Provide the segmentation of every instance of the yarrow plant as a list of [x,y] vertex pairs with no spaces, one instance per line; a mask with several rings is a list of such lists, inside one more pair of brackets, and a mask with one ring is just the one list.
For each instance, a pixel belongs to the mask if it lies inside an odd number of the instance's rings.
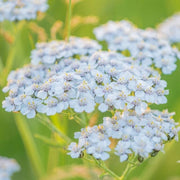
[[180,43],[180,13],[178,13],[174,15],[173,16],[166,19],[165,21],[158,25],[158,31],[164,35],[170,42],[171,43]]
[[62,59],[67,58],[71,58],[75,56],[90,55],[95,52],[101,49],[101,47],[96,41],[86,38],[71,37],[69,41],[70,42],[64,41],[53,41],[46,43],[39,43],[36,45],[36,49],[32,51],[31,56],[31,63],[35,65],[40,63],[45,64],[54,64]]
[[[137,114],[143,113],[147,107],[147,103],[163,104],[167,102],[166,96],[169,91],[165,89],[167,84],[164,80],[160,80],[159,74],[155,71],[149,68],[146,68],[136,65],[132,59],[128,59],[125,57],[114,52],[107,52],[103,51],[94,53],[90,56],[83,56],[79,59],[73,58],[62,59],[57,63],[51,65],[43,64],[26,66],[22,69],[11,72],[8,78],[8,85],[2,90],[5,92],[9,92],[9,95],[3,103],[3,107],[8,111],[19,111],[29,118],[33,118],[37,112],[44,113],[48,115],[53,115],[61,112],[69,107],[73,108],[75,112],[79,113],[84,111],[90,113],[94,111],[97,103],[98,109],[102,112],[115,109],[124,110],[125,106],[128,109],[134,109]],[[93,51],[90,47],[82,53],[86,54],[88,50]],[[51,59],[55,59],[53,55]]]
[[127,21],[123,20],[123,21],[116,22],[110,21],[106,24],[99,27],[94,30],[97,39],[101,41],[103,40],[107,42],[108,46],[108,48],[115,51],[119,51],[121,52],[126,50],[129,51],[130,55],[135,58],[135,61],[139,64],[141,64],[145,66],[151,66],[153,65],[156,69],[160,69],[164,74],[170,74],[176,69],[176,65],[175,63],[178,57],[179,58],[180,58],[180,54],[176,48],[172,48],[168,41],[162,37],[162,34],[158,33],[156,30],[150,29],[143,30],[136,27],[131,23]]
[[166,142],[171,140],[174,138],[178,141],[178,134],[179,128],[172,118],[175,113],[170,113],[166,110],[162,112],[155,110],[149,110],[140,115],[133,111],[116,112],[112,118],[108,117],[104,117],[103,125],[102,123],[97,126],[87,127],[79,132],[75,133],[75,138],[79,140],[78,144],[73,142],[69,147],[71,158],[77,158],[81,156],[82,152],[86,151],[87,154],[93,155],[97,159],[106,160],[111,156],[107,153],[112,150],[108,147],[111,143],[110,138],[117,140],[117,144],[115,148],[114,147],[115,154],[119,156],[121,162],[128,160],[129,156],[132,156],[133,152],[138,157],[139,161],[143,161],[144,158],[148,158],[150,156],[155,156],[159,151],[163,151],[164,145]]
[[[24,67],[11,72],[8,77],[8,82],[2,91],[8,95],[2,103],[3,108],[9,112],[19,112],[29,118],[36,118],[49,127],[52,131],[57,133],[60,137],[65,139],[67,154],[74,158],[83,158],[90,162],[94,162],[107,173],[117,179],[124,179],[129,171],[145,159],[156,156],[159,151],[164,151],[164,147],[166,143],[174,139],[178,142],[178,132],[180,128],[173,118],[174,113],[170,113],[166,110],[162,111],[151,109],[152,104],[158,105],[167,103],[167,96],[170,91],[166,89],[167,82],[161,79],[161,73],[170,74],[176,69],[176,62],[180,55],[179,51],[175,48],[171,47],[170,43],[156,30],[148,29],[144,30],[136,28],[131,22],[123,20],[124,21],[116,22],[111,21],[106,24],[99,27],[94,30],[97,39],[101,41],[106,41],[108,48],[105,50],[97,41],[88,38],[70,37],[70,27],[69,25],[67,40],[56,40],[38,43],[31,53],[31,63],[24,66]],[[80,132],[75,132],[74,137],[78,142],[73,142],[70,138],[63,133],[49,120],[47,116],[52,116],[58,113],[62,115],[68,114],[83,127]],[[121,162],[127,161],[131,163],[120,177],[106,167],[104,161],[108,160],[113,153],[118,156]],[[92,126],[89,117],[93,116],[95,112],[103,116],[103,122]],[[71,1],[69,1],[69,22],[71,15]]]
[[16,172],[18,172],[20,170],[20,166],[18,164],[14,159],[10,159],[5,157],[0,157],[0,180],[10,180],[12,175]]
[[37,12],[44,12],[48,9],[47,0],[0,0],[0,22],[1,22],[5,20],[14,21],[18,21],[26,19],[26,20],[35,19],[37,15]]

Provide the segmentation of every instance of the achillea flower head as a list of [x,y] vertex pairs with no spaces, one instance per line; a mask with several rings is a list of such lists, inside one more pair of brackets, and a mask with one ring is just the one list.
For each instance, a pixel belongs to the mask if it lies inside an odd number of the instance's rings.
[[158,31],[159,32],[163,34],[171,43],[180,43],[180,13],[178,13],[168,18],[160,24],[159,24],[157,29]]
[[[97,159],[105,160],[109,158],[108,152],[112,150],[108,147],[111,143],[110,138],[117,139],[117,144],[115,148],[115,154],[119,156],[121,162],[128,160],[129,155],[134,153],[138,156],[144,158],[148,158],[149,156],[153,156],[164,149],[164,144],[169,141],[173,139],[178,140],[178,132],[180,129],[172,118],[175,113],[170,113],[166,110],[162,112],[155,110],[149,110],[140,115],[133,111],[116,112],[112,118],[108,117],[104,117],[103,124],[97,125],[99,126],[87,127],[81,130],[81,132],[75,132],[75,138],[78,139],[78,143],[71,143],[68,149],[71,151],[68,154],[73,158],[78,158],[85,149],[87,154],[89,154],[93,156]],[[78,147],[78,150],[74,147]],[[76,153],[76,156],[73,155]]]
[[5,20],[14,21],[18,21],[26,19],[26,20],[35,19],[37,15],[37,12],[44,12],[46,11],[48,7],[47,0],[10,0],[0,0],[0,22],[1,22]]
[[10,180],[12,175],[16,172],[20,170],[20,166],[18,164],[14,159],[10,159],[5,157],[0,157],[0,180]]
[[[109,156],[108,152],[112,150],[108,147],[111,143],[109,139],[104,130],[105,130],[103,126],[99,125],[100,126],[88,127],[80,130],[82,131],[80,132],[75,133],[75,138],[79,139],[79,140],[78,144],[74,143],[74,142],[70,144],[68,150],[70,150],[71,151],[67,154],[71,155],[72,158],[78,158],[84,149],[85,149],[87,153],[92,155],[97,159],[106,160],[110,157]],[[78,152],[77,150],[78,147]],[[76,152],[76,157],[75,155]]]
[[96,41],[86,38],[71,37],[70,40],[70,42],[62,41],[53,41],[46,43],[37,43],[36,47],[37,48],[33,50],[31,54],[31,63],[33,64],[37,64],[41,63],[46,64],[55,64],[55,62],[59,61],[64,58],[67,58],[72,57],[76,55],[80,56],[83,55],[90,55],[97,51],[101,49],[101,47]]
[[2,91],[7,92],[10,94],[3,102],[3,107],[7,111],[18,111],[30,118],[35,117],[36,113],[45,113],[48,115],[53,115],[57,113],[60,113],[68,108],[72,108],[75,112],[80,113],[84,111],[90,113],[94,111],[96,104],[98,104],[98,109],[102,112],[114,109],[134,109],[137,114],[142,114],[147,108],[147,103],[163,104],[167,102],[166,96],[169,92],[165,89],[167,84],[164,80],[160,80],[160,76],[157,72],[150,68],[134,64],[134,62],[131,58],[127,58],[120,54],[113,52],[99,51],[91,55],[75,57],[67,58],[63,58],[59,61],[55,61],[54,64],[48,64],[28,65],[23,68],[11,72],[8,78],[8,84]]
[[94,30],[95,35],[98,40],[105,40],[107,43],[110,50],[121,52],[127,50],[129,51],[131,56],[134,57],[137,64],[141,64],[145,66],[150,66],[154,65],[155,69],[159,69],[165,74],[171,74],[176,68],[176,63],[175,65],[176,59],[180,57],[180,54],[176,48],[172,48],[167,40],[160,34],[156,31],[151,29],[148,29],[144,30],[136,28],[132,23],[122,20],[124,21],[114,22],[111,21],[106,24],[99,27]]

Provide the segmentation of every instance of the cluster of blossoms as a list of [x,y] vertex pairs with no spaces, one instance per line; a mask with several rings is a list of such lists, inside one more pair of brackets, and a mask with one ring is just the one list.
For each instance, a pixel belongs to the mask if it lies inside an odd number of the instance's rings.
[[163,34],[164,34],[167,39],[172,43],[179,43],[180,41],[180,13],[178,13],[176,14],[171,17],[167,19],[158,26],[158,31]]
[[36,65],[37,64],[41,63],[46,64],[53,64],[58,61],[65,58],[73,57],[77,55],[78,56],[86,55],[86,56],[90,55],[95,52],[101,49],[101,47],[96,41],[85,38],[71,37],[69,41],[70,42],[64,41],[53,41],[46,43],[37,43],[36,48],[36,49],[32,51],[31,56],[31,63]]
[[0,180],[10,180],[12,175],[14,175],[12,174],[20,170],[20,166],[18,164],[14,159],[10,159],[5,157],[0,157]]
[[175,63],[178,57],[179,58],[180,58],[180,54],[176,48],[172,48],[168,41],[159,33],[155,30],[149,29],[144,30],[136,28],[132,23],[122,20],[124,21],[116,22],[111,21],[106,24],[99,27],[94,30],[97,39],[101,41],[106,41],[110,50],[118,51],[122,52],[126,50],[128,50],[131,56],[134,57],[137,64],[141,64],[144,66],[152,66],[152,65],[156,68],[161,70],[164,74],[170,74],[176,69],[176,65]]
[[140,115],[137,114],[133,111],[116,112],[112,118],[108,117],[104,117],[103,124],[96,126],[91,127],[87,127],[78,132],[75,133],[75,138],[80,140],[76,143],[72,142],[68,148],[70,151],[68,154],[73,158],[81,157],[84,151],[88,154],[92,155],[97,159],[106,160],[110,157],[109,153],[111,150],[109,147],[112,139],[115,139],[117,144],[114,150],[115,154],[119,156],[121,162],[128,160],[128,157],[132,154],[138,155],[141,159],[146,158],[150,156],[155,156],[159,151],[163,151],[164,145],[167,141],[174,139],[178,140],[178,132],[180,128],[176,126],[179,124],[175,123],[172,117],[175,113],[169,113],[166,111],[161,112],[157,110],[147,110],[146,112]]
[[0,22],[4,21],[5,20],[14,21],[18,21],[26,19],[26,20],[35,19],[37,15],[37,12],[44,12],[46,11],[48,7],[47,0],[0,0]]
[[[166,81],[162,80],[157,69],[162,70],[163,73],[168,74],[172,72],[176,67],[175,63],[178,55],[178,51],[170,46],[168,42],[164,39],[155,31],[138,29],[125,20],[117,23],[111,22],[96,29],[95,32],[98,40],[106,40],[111,51],[102,51],[102,47],[95,41],[90,39],[85,38],[71,37],[69,42],[61,41],[53,41],[46,43],[38,43],[31,54],[31,64],[10,73],[7,85],[2,91],[9,94],[3,102],[3,108],[7,111],[20,112],[28,118],[34,118],[37,113],[44,113],[49,116],[54,115],[70,108],[77,113],[85,112],[90,114],[97,108],[101,113],[111,110],[112,113],[116,111],[115,115],[111,118],[105,116],[103,124],[92,127],[88,127],[75,134],[75,138],[79,139],[78,144],[72,142],[68,149],[70,150],[69,154],[74,158],[80,157],[85,150],[87,154],[93,155],[97,159],[105,160],[109,158],[111,139],[116,139],[117,144],[114,149],[116,155],[120,156],[120,162],[127,160],[130,154],[135,154],[142,158],[146,158],[150,155],[152,156],[163,149],[165,143],[173,138],[178,139],[178,134],[179,129],[172,118],[173,114],[166,111],[162,112],[148,109],[148,104],[164,104],[168,102],[166,96],[170,92],[166,89],[167,85]],[[123,50],[128,50],[132,56],[126,57]],[[155,68],[150,65],[154,64]]]
[[[2,90],[5,92],[9,92],[9,96],[3,101],[3,107],[8,111],[18,111],[30,118],[34,118],[37,112],[44,113],[48,115],[53,115],[61,112],[69,107],[78,113],[85,111],[85,112],[90,113],[94,111],[96,104],[98,104],[98,109],[103,112],[113,109],[117,109],[124,110],[125,106],[128,110],[134,109],[137,114],[142,114],[147,108],[147,103],[163,104],[167,102],[167,98],[165,97],[169,92],[165,89],[167,85],[166,81],[160,79],[160,77],[158,73],[150,68],[134,64],[134,62],[131,58],[127,58],[117,53],[113,52],[100,51],[89,55],[88,49],[84,52],[88,52],[88,56],[80,56],[78,58],[64,58],[60,61],[56,60],[54,64],[46,63],[48,64],[28,65],[21,69],[11,72],[8,78],[8,85]],[[91,46],[90,52],[94,51]]]

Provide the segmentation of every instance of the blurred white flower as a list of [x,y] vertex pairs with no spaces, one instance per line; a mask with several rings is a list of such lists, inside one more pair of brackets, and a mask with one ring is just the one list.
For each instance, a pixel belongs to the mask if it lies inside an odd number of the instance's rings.
[[[109,21],[108,23],[97,28],[95,28],[94,33],[95,34],[97,39],[101,41],[104,40],[106,41],[110,50],[118,51],[122,52],[120,51],[128,50],[131,56],[135,58],[136,63],[141,64],[145,66],[150,66],[154,65],[156,69],[161,69],[161,71],[165,74],[171,74],[176,68],[176,64],[175,64],[177,60],[180,56],[180,54],[176,48],[171,47],[171,46],[167,40],[161,34],[156,31],[152,29],[148,29],[144,30],[136,28],[133,24],[127,21],[123,20],[118,22]],[[171,29],[170,34],[174,34]],[[178,27],[177,23],[176,24]],[[174,28],[173,31],[174,33]]]
[[0,180],[11,180],[11,176],[16,172],[20,170],[20,166],[18,164],[14,159],[10,159],[5,157],[0,157]]
[[157,30],[161,33],[172,43],[180,43],[180,13],[177,13],[172,16],[166,19],[161,23],[158,26]]
[[5,20],[14,21],[20,21],[26,19],[26,20],[35,19],[37,15],[37,12],[45,12],[48,8],[47,0],[10,0],[1,0],[0,3],[0,22]]

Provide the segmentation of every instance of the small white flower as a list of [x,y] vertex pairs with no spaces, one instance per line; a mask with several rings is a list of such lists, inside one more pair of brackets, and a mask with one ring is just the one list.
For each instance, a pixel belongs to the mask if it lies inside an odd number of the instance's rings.
[[95,107],[95,103],[93,97],[89,94],[85,94],[87,95],[82,96],[77,99],[71,100],[70,103],[70,107],[74,109],[75,111],[79,113],[84,111],[88,113],[92,112],[93,111]]
[[32,98],[29,96],[27,96],[23,101],[22,107],[21,107],[20,111],[22,114],[27,116],[27,118],[34,118],[36,114],[36,111],[40,112],[44,112],[43,107],[42,109],[43,104],[42,106],[42,101],[39,99]]
[[46,104],[45,109],[45,111],[48,116],[53,115],[55,115],[58,111],[58,113],[62,112],[63,108],[64,108],[63,104],[59,103],[59,102],[56,98],[50,97],[49,97],[43,102]]
[[130,95],[127,99],[128,105],[127,103],[127,108],[130,109],[135,108],[135,110],[137,114],[141,114],[144,113],[147,108],[147,104],[144,102],[142,102],[140,98],[137,98],[133,96],[130,97]]
[[140,136],[135,136],[134,138],[134,142],[132,144],[132,148],[135,153],[140,155],[140,156],[148,158],[147,157],[149,156],[149,152],[150,154],[153,150],[153,145],[151,141],[145,136],[139,135]]
[[128,158],[128,154],[130,154],[133,152],[129,149],[131,149],[130,142],[119,141],[115,149],[116,152],[114,153],[119,156],[120,156],[120,162],[126,161]]
[[79,145],[73,142],[68,146],[68,150],[71,151],[67,154],[69,155],[73,158],[79,158],[81,154],[81,153],[83,150],[83,148]]

